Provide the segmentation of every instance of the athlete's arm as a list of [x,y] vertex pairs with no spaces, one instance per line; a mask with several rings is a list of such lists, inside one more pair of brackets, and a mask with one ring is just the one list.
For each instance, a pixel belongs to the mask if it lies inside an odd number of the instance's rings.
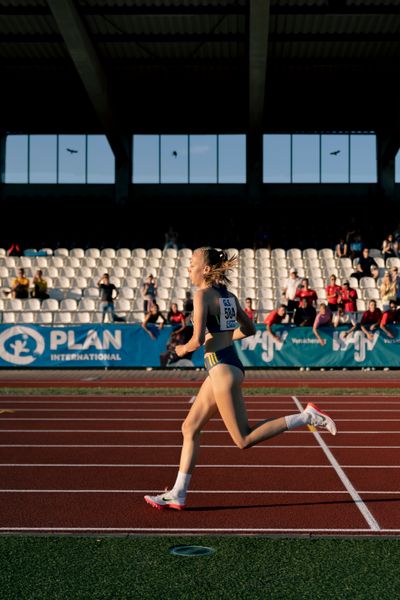
[[239,340],[244,338],[255,334],[256,330],[254,323],[248,316],[242,308],[236,299],[237,313],[237,320],[239,324],[239,328],[235,329],[232,340]]
[[188,353],[195,351],[203,345],[205,340],[206,323],[207,313],[207,302],[204,290],[198,290],[194,296],[193,321],[193,334],[190,340],[185,344],[176,346],[175,350],[178,356],[181,357]]

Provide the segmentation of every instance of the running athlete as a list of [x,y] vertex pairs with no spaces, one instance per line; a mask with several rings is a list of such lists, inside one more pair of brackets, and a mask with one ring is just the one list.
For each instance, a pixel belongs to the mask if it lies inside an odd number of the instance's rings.
[[171,490],[155,496],[145,495],[144,500],[156,509],[170,508],[180,510],[184,509],[192,472],[195,466],[200,443],[200,433],[205,424],[219,412],[235,444],[241,449],[248,448],[284,432],[305,425],[311,425],[328,430],[331,434],[336,435],[336,426],[333,420],[313,403],[309,403],[303,412],[273,419],[267,419],[250,427],[241,388],[244,377],[244,369],[234,347],[233,342],[255,334],[255,326],[240,305],[235,295],[227,290],[226,285],[230,283],[226,272],[236,266],[237,261],[235,256],[228,258],[226,252],[208,247],[203,247],[194,251],[189,268],[191,283],[199,288],[194,297],[193,324],[193,334],[187,344],[176,346],[176,352],[180,358],[196,350],[205,344],[205,368],[209,372],[182,426],[183,441],[179,470],[176,481]]

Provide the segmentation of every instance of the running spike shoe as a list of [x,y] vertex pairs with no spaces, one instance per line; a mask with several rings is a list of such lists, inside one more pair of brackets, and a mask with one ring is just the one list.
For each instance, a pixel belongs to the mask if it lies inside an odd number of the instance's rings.
[[336,435],[337,431],[336,425],[332,418],[326,413],[320,409],[313,403],[309,402],[307,405],[304,412],[310,414],[310,419],[308,424],[319,428],[325,429],[331,433],[332,435]]
[[145,495],[144,499],[146,503],[159,510],[161,510],[169,508],[177,510],[184,510],[186,506],[185,503],[185,499],[174,496],[172,492],[165,491],[165,492],[159,495],[155,496]]

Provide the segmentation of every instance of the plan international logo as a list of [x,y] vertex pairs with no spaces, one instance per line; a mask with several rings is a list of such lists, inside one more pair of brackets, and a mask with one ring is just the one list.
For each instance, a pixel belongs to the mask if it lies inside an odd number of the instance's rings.
[[8,329],[0,335],[0,358],[9,363],[20,366],[25,366],[30,364],[35,361],[38,357],[42,355],[45,349],[45,342],[43,336],[37,331],[31,328],[23,326],[16,326]]

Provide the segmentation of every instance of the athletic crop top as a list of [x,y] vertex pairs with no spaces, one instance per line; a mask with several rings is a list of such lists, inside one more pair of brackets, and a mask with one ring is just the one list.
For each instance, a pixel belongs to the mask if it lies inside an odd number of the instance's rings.
[[226,286],[222,285],[215,285],[211,286],[222,296],[219,300],[220,308],[219,315],[213,315],[209,314],[207,315],[206,326],[208,333],[214,333],[224,331],[233,331],[237,326],[237,319],[236,321],[237,310],[235,298],[229,295]]

